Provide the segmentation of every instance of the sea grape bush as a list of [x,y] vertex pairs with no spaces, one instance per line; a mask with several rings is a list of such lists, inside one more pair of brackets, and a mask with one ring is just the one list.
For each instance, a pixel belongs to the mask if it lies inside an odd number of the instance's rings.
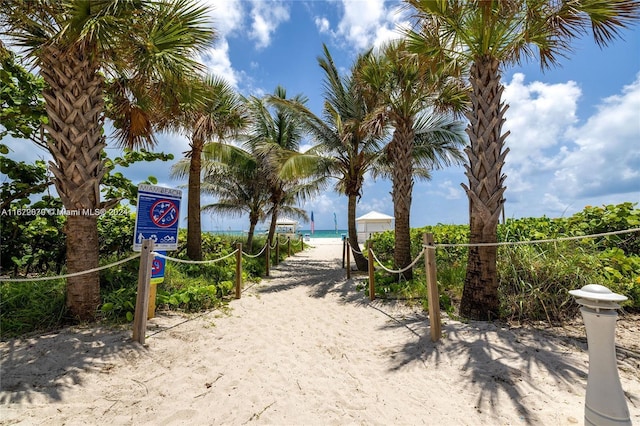
[[[549,322],[560,322],[577,314],[577,307],[568,291],[590,283],[599,283],[630,298],[623,306],[630,311],[640,311],[640,232],[619,235],[530,245],[500,246],[498,253],[498,269],[501,303],[500,315],[503,319],[520,320],[543,320]],[[627,203],[597,207],[587,206],[584,210],[566,218],[535,218],[509,219],[498,227],[498,241],[533,241],[590,235],[638,228],[640,224],[640,211],[634,203]],[[466,267],[467,247],[448,247],[436,249],[436,258],[441,307],[453,315],[462,291]],[[468,242],[469,227],[465,225],[435,225],[412,230],[412,252],[415,257],[421,252],[423,233],[433,233],[436,244],[462,244]],[[376,291],[380,297],[425,298],[423,262],[417,262],[414,281],[400,285],[378,273],[376,279]],[[393,269],[393,231],[374,235],[373,247],[377,257]]]

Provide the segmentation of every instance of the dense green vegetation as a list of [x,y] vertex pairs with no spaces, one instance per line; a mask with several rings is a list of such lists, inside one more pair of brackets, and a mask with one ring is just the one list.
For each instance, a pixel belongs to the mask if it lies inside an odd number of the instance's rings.
[[[640,311],[640,232],[612,236],[522,245],[503,246],[499,247],[500,317],[507,320],[561,322],[577,314],[577,306],[567,291],[591,283],[599,283],[630,298],[622,305],[629,311]],[[65,280],[17,283],[0,283],[0,325],[3,339],[36,331],[52,330],[66,324],[69,318],[65,305]],[[196,265],[167,262],[165,282],[158,286],[157,308],[193,312],[214,308],[223,304],[233,290],[236,259],[232,256],[214,264]],[[568,218],[538,218],[510,219],[499,227],[500,241],[530,241],[576,237],[640,227],[640,209],[631,203],[598,207],[589,207]],[[134,260],[102,271],[100,275],[102,303],[99,313],[101,320],[118,323],[131,321],[133,317],[139,260]],[[452,315],[456,315],[465,276],[467,247],[439,247],[436,252],[441,307]],[[99,221],[102,265],[129,257],[134,221],[134,215],[102,215]],[[402,298],[426,305],[426,290],[423,261],[419,261],[412,281],[399,281],[382,271],[376,271],[376,294],[382,298]],[[411,230],[412,251],[415,257],[422,251],[422,239],[425,232],[433,232],[436,244],[463,244],[468,242],[468,227],[463,225],[435,225]],[[20,239],[20,251],[16,252],[14,269],[23,275],[29,271],[55,273],[64,271],[55,258],[43,252],[37,263],[20,263],[41,244],[40,239]],[[235,251],[237,237],[203,234],[203,251],[205,259],[217,259]],[[376,256],[388,266],[392,268],[394,243],[392,231],[376,235],[372,243]],[[264,255],[255,258],[243,257],[243,282],[259,280],[265,273]],[[29,226],[40,232],[39,227],[53,228],[52,234],[59,235],[61,224],[36,219]],[[252,252],[257,254],[267,241],[262,236],[255,239]],[[183,247],[170,256],[187,259]],[[287,244],[280,246],[280,261],[287,256]],[[294,253],[301,249],[297,241],[291,245]],[[58,246],[64,247],[64,241],[58,239]],[[179,240],[186,241],[184,231]],[[272,252],[272,264],[277,260]]]
[[[640,311],[640,232],[603,237],[522,245],[499,246],[498,262],[500,310],[499,317],[506,320],[560,322],[576,315],[578,306],[567,292],[590,283],[601,284],[630,298],[622,304],[627,311]],[[499,241],[531,241],[583,236],[636,228],[640,227],[640,211],[635,204],[627,203],[597,207],[588,207],[568,218],[534,218],[510,219],[498,227]],[[468,249],[464,247],[443,247],[436,250],[437,273],[441,308],[455,316],[463,288]],[[414,280],[398,282],[383,270],[376,271],[376,295],[383,298],[404,298],[426,304],[427,298],[424,262],[417,263]],[[414,258],[421,252],[423,233],[433,233],[436,244],[462,244],[468,242],[469,228],[463,225],[437,225],[412,230],[412,251]],[[378,234],[373,240],[373,252],[388,268],[392,268],[393,232]]]
[[[5,339],[32,332],[49,330],[61,327],[71,321],[65,303],[65,281],[0,282],[0,324],[1,338]],[[218,307],[226,301],[234,289],[235,271],[235,255],[218,262],[202,265],[167,262],[164,282],[158,285],[156,304],[158,309],[195,312]],[[135,308],[139,263],[139,257],[128,262],[100,271],[101,304],[97,318],[113,323],[132,322]],[[131,250],[135,216],[109,214],[99,217],[99,229],[102,266],[133,255]],[[44,275],[53,275],[66,272],[59,260],[41,251],[41,238],[21,238],[15,248],[16,252],[13,271],[24,277],[28,271]],[[202,235],[204,260],[218,259],[234,252],[239,241],[237,237],[206,234]],[[258,281],[265,273],[265,256],[261,255],[255,258],[243,256],[243,282]],[[44,232],[44,228],[53,228],[52,234],[61,235],[64,217],[56,217],[60,220],[53,225],[45,220],[48,216],[33,218],[28,228],[33,228],[34,233]],[[177,252],[167,253],[173,257],[186,259],[186,232],[181,229],[179,239],[183,244]],[[266,242],[266,238],[261,236],[254,239],[253,253],[258,253]],[[57,246],[51,241],[53,254],[64,250],[64,239],[57,239]],[[287,257],[287,244],[280,244],[279,262]],[[37,263],[21,261],[37,251],[40,255]],[[291,243],[292,253],[300,251],[301,246],[297,240]],[[271,252],[271,265],[276,262],[275,252]]]

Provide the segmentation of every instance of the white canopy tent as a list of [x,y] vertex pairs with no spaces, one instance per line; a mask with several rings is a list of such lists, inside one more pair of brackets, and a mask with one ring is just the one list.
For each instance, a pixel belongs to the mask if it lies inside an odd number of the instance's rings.
[[296,235],[298,225],[298,221],[288,218],[281,218],[276,221],[276,233],[283,234],[290,236]]
[[362,216],[356,218],[356,225],[358,236],[358,242],[363,243],[374,233],[381,232],[393,229],[393,223],[394,217],[381,213],[372,211]]

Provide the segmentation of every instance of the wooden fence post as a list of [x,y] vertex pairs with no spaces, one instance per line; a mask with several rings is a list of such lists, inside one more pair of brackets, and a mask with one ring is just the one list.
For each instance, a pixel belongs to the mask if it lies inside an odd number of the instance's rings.
[[350,259],[351,249],[349,244],[349,240],[350,239],[346,238],[346,243],[347,247],[346,252],[346,264],[347,276],[347,280],[351,279],[351,272]]
[[425,233],[423,236],[423,242],[426,247],[425,254],[425,267],[427,282],[429,316],[430,322],[430,331],[431,339],[434,343],[439,340],[441,335],[441,324],[439,302],[439,295],[437,281],[436,256],[433,235],[432,233]]
[[369,283],[369,293],[370,301],[373,301],[375,298],[375,284],[374,263],[372,246],[372,242],[373,241],[369,240],[367,246],[368,244],[368,261]]
[[133,340],[143,345],[145,342],[146,327],[149,303],[150,282],[153,257],[152,253],[154,246],[153,240],[149,239],[143,239],[141,246],[141,252],[136,302],[134,315],[133,334]]
[[268,238],[267,240],[265,250],[265,276],[268,277],[270,276],[270,242]]
[[304,238],[302,234],[300,234],[300,241],[301,247],[301,251],[304,251]]
[[287,238],[287,245],[288,257],[291,257],[291,238],[289,235]]
[[236,300],[241,298],[242,274],[242,243],[237,243],[236,248],[237,248],[236,257],[236,271],[235,296]]
[[280,246],[279,234],[276,233],[276,240],[275,255],[276,253],[274,265],[278,265],[279,264]]

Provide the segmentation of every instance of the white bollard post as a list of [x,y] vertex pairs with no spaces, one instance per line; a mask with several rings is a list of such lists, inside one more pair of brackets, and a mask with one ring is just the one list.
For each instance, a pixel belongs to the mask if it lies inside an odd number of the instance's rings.
[[576,302],[582,305],[581,311],[586,330],[589,356],[589,365],[585,404],[585,425],[604,426],[631,426],[630,414],[618,374],[615,346],[615,328],[618,315],[616,309],[621,308],[616,302],[625,301],[627,297],[612,292],[606,287],[596,284],[589,284],[578,290],[568,291],[576,298]]

